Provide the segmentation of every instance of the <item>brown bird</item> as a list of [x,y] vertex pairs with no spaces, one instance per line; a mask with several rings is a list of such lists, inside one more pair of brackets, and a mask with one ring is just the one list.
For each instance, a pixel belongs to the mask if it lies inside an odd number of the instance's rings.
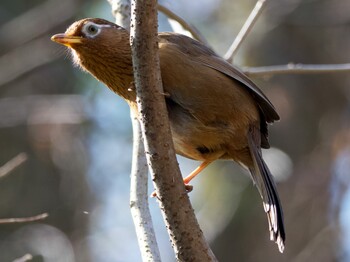
[[[268,99],[262,92],[247,76],[217,55],[209,48],[203,44],[186,36],[174,33],[158,33],[161,73],[166,102],[175,149],[178,154],[194,160],[203,161],[200,166],[183,180],[186,185],[202,170],[213,161],[219,159],[232,159],[249,170],[252,178],[262,198],[264,209],[267,214],[271,240],[275,241],[278,245],[280,252],[284,251],[285,234],[282,208],[273,178],[262,157],[261,148],[269,148],[267,124],[280,119],[274,107]],[[97,79],[105,84],[113,91],[125,99],[137,116],[136,93],[133,83],[133,73],[129,32],[123,28],[106,20],[95,18],[88,18],[73,23],[64,34],[56,34],[50,39],[66,46],[71,50],[74,63],[90,73]]]

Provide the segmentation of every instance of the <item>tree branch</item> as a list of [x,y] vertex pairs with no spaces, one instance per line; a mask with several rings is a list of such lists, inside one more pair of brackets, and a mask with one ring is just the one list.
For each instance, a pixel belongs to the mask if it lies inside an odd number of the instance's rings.
[[[160,254],[154,230],[151,214],[149,208],[148,197],[148,171],[147,160],[145,156],[144,148],[140,126],[140,124],[136,116],[131,111],[130,118],[131,116],[133,131],[133,149],[132,168],[130,176],[131,181],[130,186],[130,209],[137,237],[142,259],[144,261],[154,261],[156,262],[161,261]],[[112,11],[116,19],[116,23],[129,30],[130,28],[130,0],[108,0],[112,7]]]
[[35,216],[19,218],[6,218],[0,219],[0,224],[18,223],[32,222],[40,220],[42,220],[48,217],[48,213],[43,213]]
[[25,262],[29,261],[33,259],[33,256],[30,254],[28,253],[23,256],[19,258],[14,259],[12,262]]
[[112,12],[115,18],[115,23],[123,27],[128,30],[130,30],[130,0],[107,0],[110,4],[112,8]]
[[340,64],[300,64],[290,63],[286,65],[278,65],[258,67],[243,67],[243,72],[250,76],[269,76],[281,74],[318,74],[323,73],[342,72],[346,72],[350,71],[350,63]]
[[243,26],[231,45],[229,49],[224,56],[224,57],[228,62],[232,63],[234,57],[238,50],[238,49],[248,34],[251,30],[258,18],[262,12],[263,8],[268,0],[258,0],[254,8],[245,22]]
[[133,220],[143,261],[161,261],[159,249],[157,243],[152,221],[152,219],[149,208],[148,197],[148,170],[147,161],[145,154],[139,120],[131,114],[133,130],[133,154],[131,175],[130,196],[130,207]]
[[201,33],[197,30],[195,26],[189,24],[183,19],[179,16],[164,6],[160,4],[158,4],[157,7],[158,11],[162,12],[165,15],[171,20],[173,20],[177,22],[187,31],[191,34],[193,38],[209,46],[208,42],[207,41]]
[[21,153],[19,154],[0,167],[0,178],[2,178],[10,173],[22,164],[27,160],[27,154],[25,153]]
[[176,256],[178,261],[216,261],[215,257],[206,242],[200,229],[185,189],[176,159],[163,92],[160,73],[159,60],[157,51],[158,47],[157,38],[157,19],[156,0],[147,1],[139,0],[134,0],[132,2],[131,21],[131,42],[135,84],[137,93],[137,100],[139,115],[146,153],[147,160],[149,165],[164,219],[167,226],[168,230]]
[[[268,76],[280,74],[302,74],[307,73],[314,74],[350,71],[350,63],[340,64],[310,64],[290,63],[286,65],[280,65],[256,67],[243,67],[243,72],[251,76]],[[232,62],[234,56],[237,52],[240,46],[254,25],[266,4],[266,0],[259,0],[239,33],[232,44],[230,48],[225,55],[225,59],[230,62]],[[208,45],[207,41],[201,33],[193,26],[187,23],[186,21],[163,5],[158,4],[158,10],[164,14],[169,18],[177,22],[186,30],[191,33],[194,38]]]

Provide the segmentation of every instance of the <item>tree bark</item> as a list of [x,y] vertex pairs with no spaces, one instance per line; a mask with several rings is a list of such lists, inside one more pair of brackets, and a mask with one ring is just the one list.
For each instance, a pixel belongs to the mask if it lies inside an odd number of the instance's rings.
[[[139,248],[141,253],[142,260],[145,261],[161,262],[160,254],[155,234],[151,215],[149,207],[148,197],[148,172],[147,161],[145,155],[143,142],[140,124],[136,116],[131,113],[130,115],[133,129],[133,148],[132,167],[130,177],[130,209],[138,241]],[[113,13],[116,19],[116,24],[130,30],[130,21],[131,5],[130,0],[108,0],[111,5]]]
[[158,54],[157,29],[157,4],[156,0],[145,1],[143,0],[132,1],[131,20],[131,43],[133,59],[134,76],[137,93],[137,100],[140,120],[145,145],[146,155],[156,190],[157,196],[160,201],[160,206],[176,256],[179,261],[217,261],[208,245],[198,224],[183,183],[182,178],[176,159],[163,92],[160,71]]
[[146,262],[161,262],[160,254],[155,235],[151,214],[149,209],[148,194],[148,169],[144,149],[142,136],[140,128],[140,124],[137,118],[131,114],[133,130],[133,153],[130,188],[130,208],[138,241],[139,247],[143,261]]

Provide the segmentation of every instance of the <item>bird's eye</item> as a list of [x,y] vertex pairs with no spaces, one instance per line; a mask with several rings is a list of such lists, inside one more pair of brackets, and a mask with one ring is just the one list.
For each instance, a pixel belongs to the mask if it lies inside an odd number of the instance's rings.
[[99,27],[94,24],[87,24],[84,29],[86,35],[91,37],[95,36],[99,33],[100,29]]
[[91,25],[89,25],[89,27],[87,29],[89,33],[94,34],[99,30],[95,27],[97,26]]

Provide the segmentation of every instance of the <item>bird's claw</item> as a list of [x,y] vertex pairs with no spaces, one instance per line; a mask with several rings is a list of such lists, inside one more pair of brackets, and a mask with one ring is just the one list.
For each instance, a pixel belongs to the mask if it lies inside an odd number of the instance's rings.
[[187,193],[191,192],[193,190],[193,186],[188,184],[185,184],[185,188]]

